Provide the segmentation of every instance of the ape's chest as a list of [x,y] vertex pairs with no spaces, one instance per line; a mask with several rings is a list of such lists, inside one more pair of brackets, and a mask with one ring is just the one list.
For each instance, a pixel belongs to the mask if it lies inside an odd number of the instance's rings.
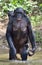
[[24,32],[28,31],[27,30],[27,22],[25,21],[20,21],[18,22],[14,22],[13,25],[13,31]]

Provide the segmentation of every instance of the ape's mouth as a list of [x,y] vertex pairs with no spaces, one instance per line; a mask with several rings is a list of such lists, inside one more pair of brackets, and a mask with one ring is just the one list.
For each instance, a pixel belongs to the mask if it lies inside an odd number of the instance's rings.
[[21,18],[18,18],[17,21],[21,21]]

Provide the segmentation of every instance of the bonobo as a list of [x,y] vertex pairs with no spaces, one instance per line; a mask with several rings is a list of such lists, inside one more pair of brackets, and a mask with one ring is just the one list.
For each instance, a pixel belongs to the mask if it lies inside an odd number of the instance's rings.
[[15,60],[16,58],[16,53],[20,53],[21,55],[22,60],[27,60],[27,58],[28,52],[26,52],[28,48],[28,43],[27,45],[28,41],[29,38],[30,41],[32,46],[32,50],[33,54],[34,54],[36,47],[34,35],[32,30],[31,23],[29,19],[26,14],[25,10],[21,8],[17,8],[13,11],[9,11],[8,13],[9,19],[8,28],[7,26],[6,36],[9,46],[10,50],[9,51],[9,59],[11,60]]

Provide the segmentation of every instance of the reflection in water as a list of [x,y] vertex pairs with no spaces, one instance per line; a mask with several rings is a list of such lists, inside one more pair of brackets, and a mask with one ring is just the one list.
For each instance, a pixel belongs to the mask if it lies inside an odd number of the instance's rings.
[[2,60],[0,60],[0,65],[28,65],[28,61],[12,61],[6,60],[8,61]]
[[7,61],[1,62],[0,61],[0,65],[42,65],[42,60],[35,60],[37,61],[33,60],[35,61],[23,61],[25,62],[21,61],[20,62],[18,61],[9,61],[5,62]]
[[8,65],[28,65],[28,63],[24,62],[12,62]]

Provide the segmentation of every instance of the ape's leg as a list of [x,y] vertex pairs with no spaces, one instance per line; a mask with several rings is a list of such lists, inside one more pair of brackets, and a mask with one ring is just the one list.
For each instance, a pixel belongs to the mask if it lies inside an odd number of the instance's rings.
[[9,52],[9,60],[15,60],[16,58],[16,56],[12,49],[10,49]]
[[21,57],[23,61],[28,59],[27,58],[28,53],[26,51],[28,47],[28,45],[26,45],[22,50]]
[[21,54],[21,57],[23,61],[26,60],[27,60],[27,54],[23,54],[25,53]]

